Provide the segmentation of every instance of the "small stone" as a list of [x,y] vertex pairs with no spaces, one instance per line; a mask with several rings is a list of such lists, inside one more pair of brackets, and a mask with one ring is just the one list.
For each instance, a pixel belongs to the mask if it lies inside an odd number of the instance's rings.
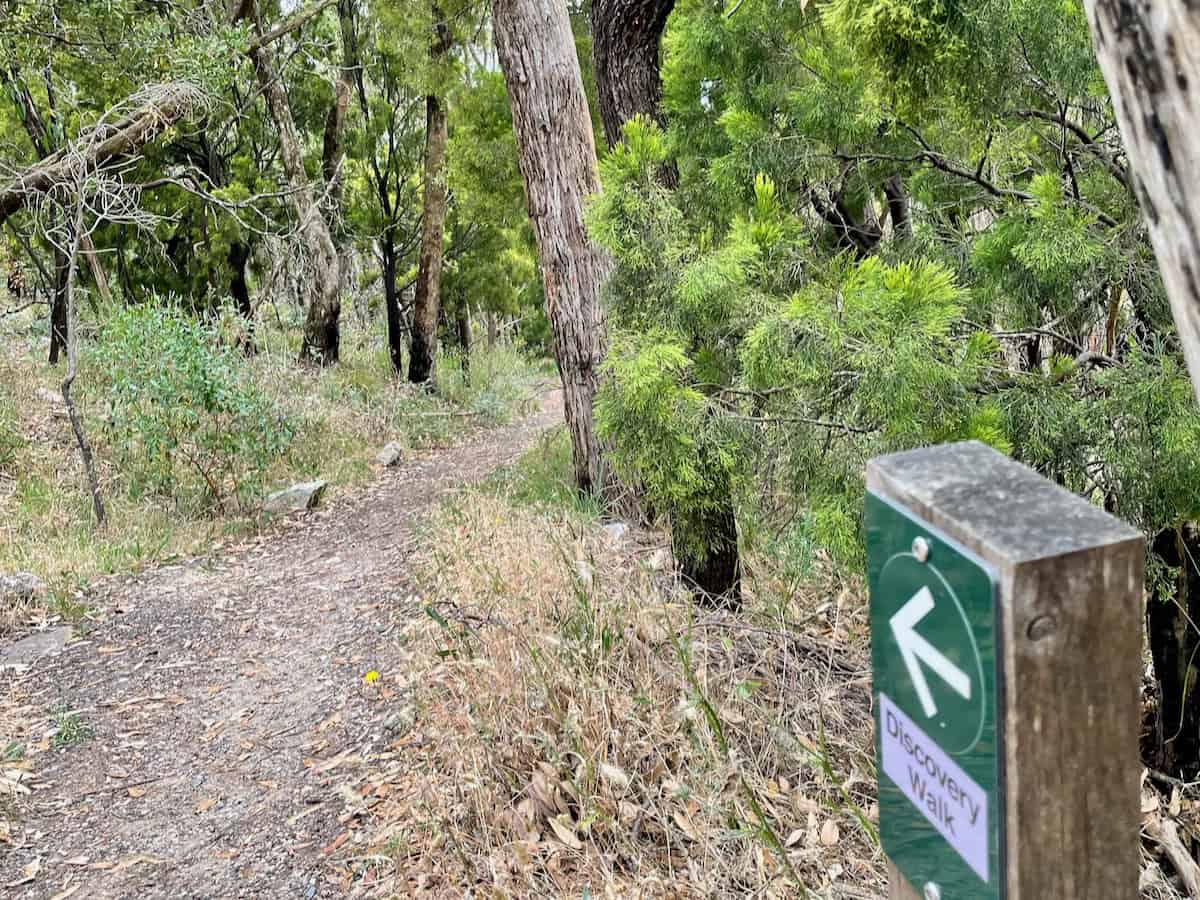
[[44,596],[48,590],[45,583],[35,575],[25,572],[19,572],[11,575],[0,575],[0,604],[13,604],[17,602],[30,600]]
[[389,717],[384,724],[385,731],[389,734],[403,734],[408,732],[414,726],[416,717],[412,707],[406,707]]
[[286,489],[273,493],[266,498],[263,508],[265,512],[274,514],[300,510],[306,510],[314,508],[319,502],[327,485],[323,479],[309,482],[298,483]]
[[54,406],[61,406],[65,405],[65,400],[61,394],[52,390],[42,387],[38,387],[35,391],[35,396],[41,401]]
[[603,530],[608,540],[615,545],[622,543],[629,532],[629,526],[623,523],[617,522],[603,526]]
[[390,442],[379,452],[375,458],[375,462],[379,465],[386,468],[395,466],[401,461],[403,454],[403,449],[398,442]]
[[72,634],[72,629],[66,625],[35,633],[0,651],[0,672],[9,669],[19,671],[26,669],[42,657],[56,654],[62,651]]

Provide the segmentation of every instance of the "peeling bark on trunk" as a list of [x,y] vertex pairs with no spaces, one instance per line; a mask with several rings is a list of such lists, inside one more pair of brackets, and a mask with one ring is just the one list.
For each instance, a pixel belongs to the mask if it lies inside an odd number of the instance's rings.
[[599,494],[606,484],[600,446],[592,410],[606,344],[599,291],[612,266],[606,256],[588,237],[584,221],[585,198],[599,190],[596,155],[588,107],[566,5],[554,0],[493,0],[493,24],[498,55],[506,80],[531,222],[538,245],[547,312],[554,337],[554,353],[563,384],[566,421],[571,435],[576,486],[585,494]]
[[[1188,0],[1085,0],[1098,59],[1110,90],[1135,183],[1135,192],[1152,240],[1195,391],[1200,398],[1200,6]],[[1190,529],[1182,534],[1164,533],[1156,539],[1154,549],[1163,559],[1182,568],[1172,597],[1150,599],[1147,622],[1160,698],[1160,767],[1190,773],[1200,772],[1200,651],[1200,576],[1194,565],[1200,542]]]
[[591,15],[593,35],[593,52],[601,118],[609,148],[614,147],[621,139],[621,131],[625,122],[639,114],[648,115],[663,125],[660,107],[662,89],[660,75],[660,40],[675,0],[593,0]]
[[[432,93],[426,96],[426,138],[425,142],[422,229],[412,327],[409,369],[409,381],[418,384],[428,383],[432,376],[437,350],[437,328],[440,309],[440,284],[444,253],[444,229],[447,200],[445,176],[445,162],[448,137],[448,121],[444,98]],[[448,54],[451,42],[450,33],[435,2],[432,9],[434,30],[430,46],[430,60],[435,72]]]
[[1085,0],[1098,58],[1109,87],[1136,184],[1135,191],[1150,232],[1195,390],[1200,397],[1200,6],[1184,0]]

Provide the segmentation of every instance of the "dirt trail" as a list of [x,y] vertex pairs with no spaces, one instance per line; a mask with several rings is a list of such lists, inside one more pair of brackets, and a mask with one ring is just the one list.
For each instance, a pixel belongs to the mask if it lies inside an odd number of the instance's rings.
[[408,460],[353,495],[216,557],[173,565],[97,589],[89,601],[110,611],[106,623],[22,676],[0,675],[0,698],[21,691],[50,716],[55,708],[76,711],[94,734],[69,748],[44,752],[34,758],[37,789],[20,800],[9,846],[0,842],[0,895],[16,898],[322,898],[343,896],[324,851],[342,832],[338,775],[388,742],[388,718],[401,704],[380,684],[363,683],[367,671],[389,672],[403,663],[402,649],[390,638],[396,612],[412,601],[408,557],[415,544],[414,527],[441,494],[510,462],[562,417],[561,396],[555,392],[539,413],[515,425],[479,434],[464,446]]

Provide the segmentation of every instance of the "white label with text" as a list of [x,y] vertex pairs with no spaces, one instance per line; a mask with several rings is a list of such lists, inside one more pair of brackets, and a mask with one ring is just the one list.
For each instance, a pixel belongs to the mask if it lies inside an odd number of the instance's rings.
[[985,883],[989,881],[988,794],[920,728],[884,694],[879,694],[879,719],[882,765],[885,774],[919,810]]

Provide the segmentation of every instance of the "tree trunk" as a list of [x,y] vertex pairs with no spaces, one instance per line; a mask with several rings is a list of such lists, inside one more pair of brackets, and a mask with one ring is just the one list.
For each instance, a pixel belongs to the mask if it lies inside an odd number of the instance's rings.
[[[1152,240],[1195,391],[1200,398],[1200,52],[1200,6],[1188,0],[1085,0],[1098,59],[1110,91],[1134,178],[1135,192]],[[1147,611],[1148,634],[1159,691],[1159,767],[1194,774],[1200,771],[1200,578],[1195,567],[1200,541],[1191,529],[1180,534],[1165,531],[1155,539],[1154,552],[1180,570],[1173,596],[1152,598]]]
[[230,244],[227,260],[231,270],[230,291],[238,311],[242,318],[246,331],[240,342],[243,352],[249,356],[258,352],[255,340],[255,314],[249,291],[246,269],[250,256],[250,247],[243,241],[235,241]]
[[547,313],[554,337],[553,348],[564,389],[565,414],[572,441],[575,481],[580,491],[599,495],[605,484],[601,447],[594,425],[593,404],[605,349],[604,323],[599,291],[612,266],[602,250],[588,238],[584,221],[585,198],[599,190],[596,155],[588,107],[566,5],[556,0],[493,0],[493,24],[498,55],[506,80],[529,212],[538,246]]
[[403,371],[403,360],[404,328],[397,282],[397,264],[394,228],[387,228],[381,239],[382,273],[385,301],[387,332],[389,352],[394,372],[399,376]]
[[53,252],[55,281],[50,313],[50,341],[48,361],[51,365],[57,365],[67,347],[68,327],[67,290],[68,292],[69,262],[66,253],[56,246]]
[[494,349],[498,338],[498,321],[497,316],[494,312],[489,310],[486,314],[487,344],[487,349],[490,351]]
[[[422,231],[413,315],[409,372],[409,381],[418,384],[428,383],[432,377],[437,344],[437,327],[440,309],[440,283],[444,252],[443,245],[447,200],[445,176],[445,161],[448,138],[448,122],[444,99],[434,92],[426,96],[426,135],[424,161],[424,188],[422,218]],[[438,70],[450,49],[450,34],[436,3],[433,3],[433,34],[430,47],[430,57],[434,80],[438,78]]]
[[1200,6],[1189,0],[1085,0],[1098,58],[1109,87],[1136,184],[1137,195],[1154,246],[1193,384],[1200,397],[1200,51]]
[[471,342],[471,329],[470,310],[463,301],[457,310],[455,320],[458,348],[461,354],[463,372],[469,372],[470,368]]
[[1196,627],[1200,620],[1200,534],[1193,528],[1163,530],[1154,540],[1153,553],[1178,572],[1173,583],[1150,598],[1147,608],[1147,629],[1158,689],[1157,744],[1157,769],[1191,778],[1200,772],[1200,630]]
[[672,531],[673,554],[679,565],[681,575],[694,590],[698,600],[707,606],[740,606],[741,600],[740,564],[738,547],[736,518],[731,497],[726,493],[721,497],[717,508],[707,511],[695,521],[681,528],[681,523],[674,523]]
[[342,46],[342,63],[334,84],[334,98],[327,116],[323,138],[322,170],[327,186],[331,225],[339,261],[340,291],[343,296],[352,290],[351,244],[344,220],[345,150],[345,137],[351,96],[355,89],[360,66],[352,0],[338,0],[337,6]]
[[301,145],[284,86],[277,73],[269,43],[261,40],[252,45],[250,56],[279,137],[280,155],[288,184],[290,200],[299,223],[299,232],[307,250],[309,286],[308,310],[300,359],[324,365],[336,364],[339,354],[340,279],[339,261],[330,229],[315,201],[312,189],[304,167]]
[[660,75],[660,40],[675,0],[593,0],[591,13],[594,64],[601,117],[609,148],[620,142],[623,123],[639,114],[646,115],[663,124],[660,108],[662,89]]

